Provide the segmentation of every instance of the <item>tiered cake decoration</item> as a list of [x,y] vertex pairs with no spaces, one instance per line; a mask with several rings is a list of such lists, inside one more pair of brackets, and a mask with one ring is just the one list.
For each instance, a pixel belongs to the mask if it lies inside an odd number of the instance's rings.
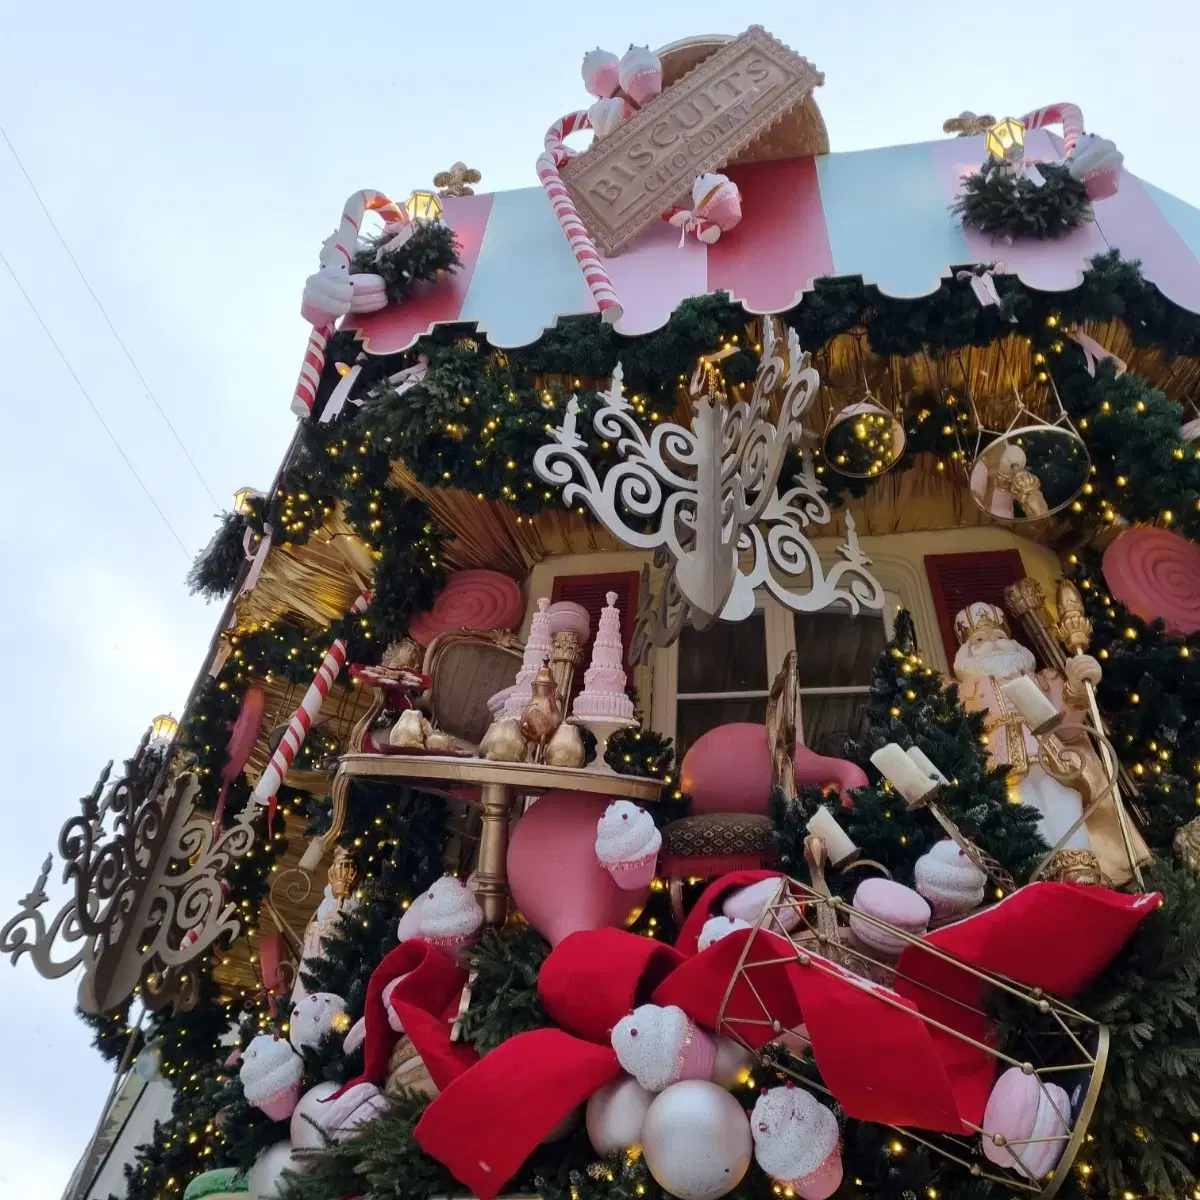
[[635,725],[633,702],[626,693],[626,676],[623,665],[623,648],[619,613],[616,606],[617,593],[608,591],[593,644],[591,662],[584,676],[584,687],[574,701],[571,719],[589,729],[597,739],[594,769],[602,771],[611,770],[603,760],[608,739],[615,731]]

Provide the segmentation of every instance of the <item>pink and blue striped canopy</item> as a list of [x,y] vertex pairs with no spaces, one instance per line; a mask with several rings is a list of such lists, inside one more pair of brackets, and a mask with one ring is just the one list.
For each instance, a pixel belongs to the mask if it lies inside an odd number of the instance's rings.
[[[963,230],[949,212],[963,176],[977,170],[985,155],[982,136],[760,164],[729,170],[744,195],[741,224],[711,247],[689,237],[681,248],[678,231],[664,223],[643,235],[633,247],[604,262],[625,309],[617,332],[640,335],[661,327],[684,298],[724,290],[753,313],[778,312],[791,307],[822,277],[859,276],[892,297],[917,298],[936,291],[954,266],[1000,261],[1029,287],[1058,292],[1076,287],[1090,258],[1115,248],[1128,260],[1140,259],[1144,276],[1179,306],[1200,314],[1200,210],[1123,171],[1118,194],[1095,205],[1095,220],[1057,240],[1006,244]],[[498,348],[530,344],[559,319],[598,311],[541,187],[444,200],[444,219],[455,229],[462,247],[463,267],[448,279],[425,287],[405,303],[356,320],[367,351],[377,354],[400,352],[439,323],[470,322]],[[1026,153],[1033,159],[1057,160],[1060,143],[1043,129],[1027,134]]]

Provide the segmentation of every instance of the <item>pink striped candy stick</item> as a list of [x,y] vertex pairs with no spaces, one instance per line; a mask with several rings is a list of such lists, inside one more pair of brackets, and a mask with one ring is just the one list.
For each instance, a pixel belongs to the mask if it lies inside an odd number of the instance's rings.
[[[378,211],[386,222],[404,221],[408,219],[406,211],[381,192],[370,188],[353,194],[345,204],[338,230],[324,244],[320,258],[319,273],[341,274],[347,272],[353,256],[362,219],[366,211]],[[337,317],[323,321],[314,321],[290,409],[301,418],[311,415],[325,359],[325,347]]]
[[536,166],[539,179],[588,284],[603,321],[608,324],[617,323],[623,314],[621,302],[603,265],[596,247],[585,227],[559,175],[559,168],[576,154],[565,143],[564,138],[577,130],[590,130],[591,126],[586,110],[580,110],[562,118],[549,128],[545,140],[545,151],[539,156]]
[[[268,804],[268,829],[273,821],[277,792],[306,737],[307,733],[318,716],[323,703],[346,661],[347,644],[344,638],[338,638],[332,644],[298,708],[289,721],[287,728],[275,752],[255,787],[251,797],[251,805]],[[368,606],[372,595],[369,591],[363,593],[351,607],[350,614],[361,614]]]
[[1081,111],[1078,106],[1068,103],[1057,103],[1028,113],[1020,119],[1028,130],[1040,128],[1051,125],[1061,125],[1063,130],[1064,144],[1063,153],[1065,157],[1069,155],[1084,132],[1084,124]]

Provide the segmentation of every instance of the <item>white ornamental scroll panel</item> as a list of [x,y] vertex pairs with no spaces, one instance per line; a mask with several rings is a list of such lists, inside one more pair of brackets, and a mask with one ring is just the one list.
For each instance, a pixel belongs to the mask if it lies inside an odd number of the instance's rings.
[[[852,613],[883,608],[884,594],[857,539],[853,518],[846,513],[846,540],[839,549],[841,560],[826,572],[807,533],[810,526],[828,525],[833,516],[807,450],[800,454],[800,469],[780,494],[780,478],[785,461],[803,435],[803,418],[817,395],[820,379],[791,328],[785,342],[770,319],[764,322],[763,352],[751,400],[732,403],[717,389],[715,370],[702,361],[691,382],[694,415],[690,430],[671,423],[656,424],[647,437],[624,396],[622,367],[618,364],[591,422],[600,439],[615,445],[621,458],[601,479],[587,457],[587,444],[577,430],[581,404],[573,395],[562,422],[534,457],[534,470],[547,485],[561,488],[566,505],[586,504],[601,523],[628,547],[654,551],[656,565],[667,570],[657,597],[644,586],[634,656],[641,662],[649,645],[669,645],[687,620],[701,630],[717,619],[740,622],[754,611],[754,590],[764,587],[776,600],[795,611],[812,612],[842,603]],[[777,398],[779,417],[771,421],[772,401]]]

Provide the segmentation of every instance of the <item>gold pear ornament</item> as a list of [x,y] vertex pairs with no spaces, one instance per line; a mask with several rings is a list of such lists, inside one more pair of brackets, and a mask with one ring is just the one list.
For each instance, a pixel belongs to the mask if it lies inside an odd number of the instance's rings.
[[547,764],[558,767],[583,768],[586,756],[585,749],[579,730],[574,724],[564,721],[559,727],[546,746],[545,759]]

